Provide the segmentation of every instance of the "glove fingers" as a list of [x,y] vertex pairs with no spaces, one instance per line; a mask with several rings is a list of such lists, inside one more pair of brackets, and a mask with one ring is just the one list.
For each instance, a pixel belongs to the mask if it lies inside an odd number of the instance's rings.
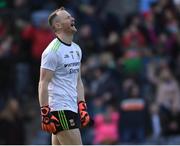
[[89,123],[90,119],[90,116],[88,116],[90,115],[86,116],[86,121],[88,121]]
[[90,119],[90,118],[91,117],[87,116],[84,124],[85,126],[89,123]]
[[85,119],[88,115],[87,113],[83,112],[81,114],[81,121],[84,121]]
[[87,109],[86,103],[84,101],[80,101],[78,104],[80,112],[81,111],[86,111]]
[[83,118],[88,115],[88,113],[84,111],[80,112],[81,119],[82,118]]
[[52,133],[55,133],[57,131],[57,127],[60,126],[59,120],[50,112],[50,110],[49,106],[44,106],[42,107],[41,108],[42,123],[41,126],[42,126],[42,130]]
[[[42,122],[41,127],[42,127],[42,130],[52,133],[56,132],[57,128],[60,125],[59,123],[53,123],[53,122],[50,122],[49,124],[43,124]],[[57,124],[55,125],[55,124]],[[57,126],[56,126],[57,125]]]
[[50,123],[49,125],[43,124],[42,125],[42,130],[52,133],[56,132],[56,128],[54,124],[55,123]]
[[52,133],[56,132],[56,128],[53,122],[52,124],[51,122],[50,127],[51,133]]
[[52,133],[52,129],[50,124],[46,126],[48,127],[47,128],[48,132]]
[[81,123],[83,127],[87,125],[89,123],[90,119],[89,115],[87,114],[86,116],[82,118]]
[[47,125],[44,124],[44,131],[48,131]]
[[89,118],[85,119],[87,120],[82,121],[82,125],[85,126],[89,123]]

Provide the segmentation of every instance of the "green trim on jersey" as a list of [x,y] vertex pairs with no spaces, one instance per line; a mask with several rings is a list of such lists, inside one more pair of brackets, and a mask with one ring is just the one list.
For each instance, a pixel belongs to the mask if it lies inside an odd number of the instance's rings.
[[58,40],[54,43],[54,44],[52,48],[51,47],[51,51],[52,51],[56,52],[59,48],[61,44]]

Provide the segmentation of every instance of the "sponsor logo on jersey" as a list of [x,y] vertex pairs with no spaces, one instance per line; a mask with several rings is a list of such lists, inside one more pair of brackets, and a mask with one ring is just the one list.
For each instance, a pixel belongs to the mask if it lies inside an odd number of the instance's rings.
[[76,53],[78,57],[78,59],[80,59],[80,55],[78,51],[76,51]]
[[66,54],[65,53],[64,58],[69,58],[69,56],[70,55]]
[[73,51],[70,51],[70,53],[73,60],[74,58]]

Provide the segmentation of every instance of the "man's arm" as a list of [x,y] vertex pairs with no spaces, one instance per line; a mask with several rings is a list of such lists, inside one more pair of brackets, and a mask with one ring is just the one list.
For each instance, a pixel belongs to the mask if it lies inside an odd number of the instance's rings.
[[52,133],[56,134],[57,132],[57,127],[60,125],[58,119],[53,115],[52,115],[50,111],[51,111],[49,106],[48,103],[48,85],[51,80],[53,76],[54,72],[50,70],[41,68],[40,73],[39,90],[39,101],[41,109],[41,114],[42,120],[41,122],[42,130]]
[[87,107],[85,102],[84,93],[84,88],[83,83],[81,78],[81,74],[79,71],[77,85],[78,101],[78,107],[80,115],[81,121],[81,126],[83,127],[87,126],[90,121],[90,117],[87,111]]
[[39,90],[38,88],[39,92],[39,102],[41,107],[44,106],[48,105],[48,85],[51,80],[53,76],[54,72],[50,70],[41,68],[40,71],[40,75],[39,86]]
[[81,74],[80,71],[78,75],[77,88],[78,98],[78,102],[83,101],[85,102],[84,93],[84,88],[83,83],[81,78]]

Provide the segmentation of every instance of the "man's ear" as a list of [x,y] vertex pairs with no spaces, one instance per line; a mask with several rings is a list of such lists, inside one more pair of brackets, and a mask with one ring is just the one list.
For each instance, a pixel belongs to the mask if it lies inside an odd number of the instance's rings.
[[56,29],[61,29],[62,27],[62,25],[60,23],[56,22],[55,25],[54,25]]

